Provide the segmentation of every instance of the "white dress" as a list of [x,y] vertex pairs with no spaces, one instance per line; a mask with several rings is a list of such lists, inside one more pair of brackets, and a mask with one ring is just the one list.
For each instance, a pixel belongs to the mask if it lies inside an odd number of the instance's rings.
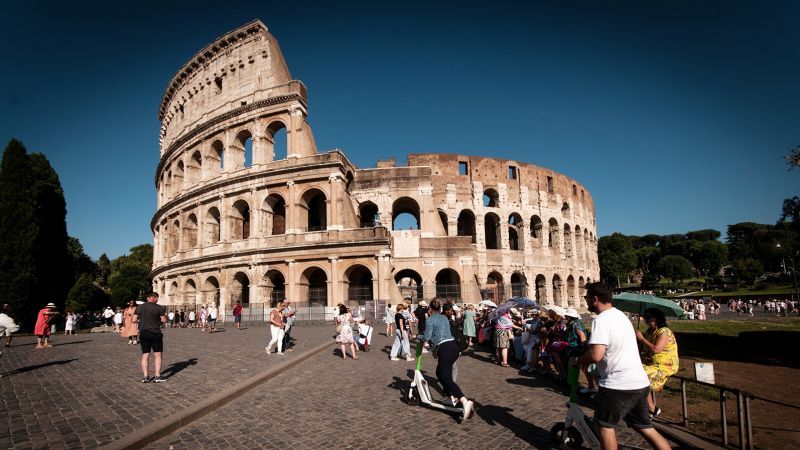
[[341,325],[341,330],[336,338],[336,342],[340,344],[349,344],[353,343],[353,331],[351,319],[353,317],[348,313],[337,316],[338,323]]

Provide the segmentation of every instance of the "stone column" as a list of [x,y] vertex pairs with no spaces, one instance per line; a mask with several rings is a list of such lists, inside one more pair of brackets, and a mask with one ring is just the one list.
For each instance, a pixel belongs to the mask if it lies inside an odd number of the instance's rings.
[[436,228],[436,221],[439,220],[437,211],[433,204],[432,189],[430,186],[420,186],[419,191],[421,196],[420,209],[420,228],[422,237],[432,237]]
[[328,303],[326,306],[336,305],[338,303],[346,303],[346,299],[342,292],[341,278],[339,272],[339,257],[329,257],[330,277],[328,281],[327,290]]
[[329,190],[330,196],[327,200],[327,230],[342,230],[342,221],[340,215],[342,198],[344,194],[341,184],[342,180],[339,174],[331,174],[328,179],[329,181]]
[[[285,296],[293,301],[298,301],[297,283],[296,264],[295,260],[290,259],[285,261],[287,268],[287,277],[285,281]],[[301,300],[307,302],[308,298],[304,299],[299,299]]]
[[295,182],[291,180],[287,181],[288,193],[285,206],[286,212],[286,217],[285,234],[291,234],[298,233],[299,231],[297,215],[297,188]]

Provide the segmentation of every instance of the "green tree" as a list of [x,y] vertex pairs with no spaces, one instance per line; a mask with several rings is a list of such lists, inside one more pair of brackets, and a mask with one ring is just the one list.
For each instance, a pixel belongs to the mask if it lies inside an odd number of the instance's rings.
[[753,258],[747,258],[735,259],[732,264],[732,274],[733,278],[741,282],[748,284],[754,283],[755,279],[764,272],[763,267],[759,261]]
[[788,171],[794,169],[792,168],[800,167],[800,146],[796,146],[791,148],[790,148],[788,153],[784,157],[789,167]]
[[686,234],[686,239],[690,240],[705,241],[711,241],[719,239],[721,235],[719,231],[712,229],[705,229],[701,230],[691,231]]
[[153,247],[149,243],[130,248],[130,254],[121,256],[110,262],[111,273],[108,278],[108,283],[112,303],[120,306],[131,300],[140,299],[152,290],[152,281],[150,274],[152,265]]
[[68,294],[67,305],[73,312],[93,311],[97,311],[101,309],[109,303],[109,296],[101,289],[92,282],[92,276],[88,274],[83,274],[73,286]]
[[692,262],[680,255],[668,255],[661,258],[656,264],[655,269],[662,276],[670,278],[673,282],[680,283],[685,279],[691,277],[693,272]]
[[637,267],[637,258],[632,244],[630,239],[621,233],[615,233],[609,236],[603,236],[598,241],[598,257],[600,266],[601,276],[606,281],[616,285],[619,278],[626,278]]
[[69,237],[67,246],[71,261],[71,266],[73,273],[73,283],[85,275],[93,276],[97,271],[97,266],[91,258],[85,253],[82,245],[78,239],[73,237]]
[[108,279],[112,271],[111,266],[111,262],[104,252],[98,259],[97,264],[97,281],[100,287],[104,289],[108,289]]

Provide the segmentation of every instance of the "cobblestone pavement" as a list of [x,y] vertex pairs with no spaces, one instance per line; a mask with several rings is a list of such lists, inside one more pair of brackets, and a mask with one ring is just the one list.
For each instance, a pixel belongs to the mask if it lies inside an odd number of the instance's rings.
[[[516,370],[492,364],[488,353],[470,352],[458,360],[458,382],[468,397],[474,398],[478,406],[476,416],[462,425],[457,417],[438,410],[409,406],[401,401],[401,390],[410,384],[415,362],[393,362],[388,360],[389,337],[376,336],[371,352],[361,352],[359,360],[341,360],[338,348],[333,346],[230,403],[151,445],[152,449],[181,448],[259,448],[263,447],[318,448],[404,448],[419,447],[502,448],[550,448],[549,430],[554,423],[563,420],[565,413],[566,390],[549,380],[519,374]],[[620,443],[640,447],[644,444],[636,434],[627,429],[619,433]],[[435,377],[435,360],[424,354],[423,369],[428,376]],[[442,397],[434,392],[435,399]]]
[[296,351],[267,357],[264,350],[269,334],[268,328],[261,326],[237,330],[231,327],[213,334],[194,329],[166,329],[163,373],[168,382],[143,384],[139,365],[140,349],[114,333],[81,334],[72,336],[55,336],[52,349],[34,350],[34,337],[16,336],[10,348],[0,348],[5,353],[0,360],[0,399],[2,406],[0,417],[0,448],[28,449],[33,448],[77,448],[96,447],[117,439],[147,424],[177,411],[226,387],[255,375],[310,348],[331,337],[333,331],[331,326],[298,326],[292,333],[297,343]]

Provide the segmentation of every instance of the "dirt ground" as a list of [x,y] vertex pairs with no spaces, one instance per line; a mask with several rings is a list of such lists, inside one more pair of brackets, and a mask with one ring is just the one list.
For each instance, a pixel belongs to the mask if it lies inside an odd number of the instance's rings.
[[[723,337],[716,335],[677,333],[681,363],[679,375],[694,379],[694,362],[714,362],[716,384],[739,389],[758,397],[794,405],[800,405],[800,391],[797,384],[800,379],[800,352],[796,351],[800,333],[743,333],[736,337]],[[800,410],[755,399],[750,402],[754,447],[764,449],[800,448]],[[721,436],[719,396],[718,391],[689,383],[687,387],[690,429],[717,438]],[[679,382],[671,381],[657,399],[658,406],[663,410],[660,419],[681,424],[681,399]],[[738,445],[738,434],[735,395],[727,394],[727,417],[729,442],[733,445]]]

